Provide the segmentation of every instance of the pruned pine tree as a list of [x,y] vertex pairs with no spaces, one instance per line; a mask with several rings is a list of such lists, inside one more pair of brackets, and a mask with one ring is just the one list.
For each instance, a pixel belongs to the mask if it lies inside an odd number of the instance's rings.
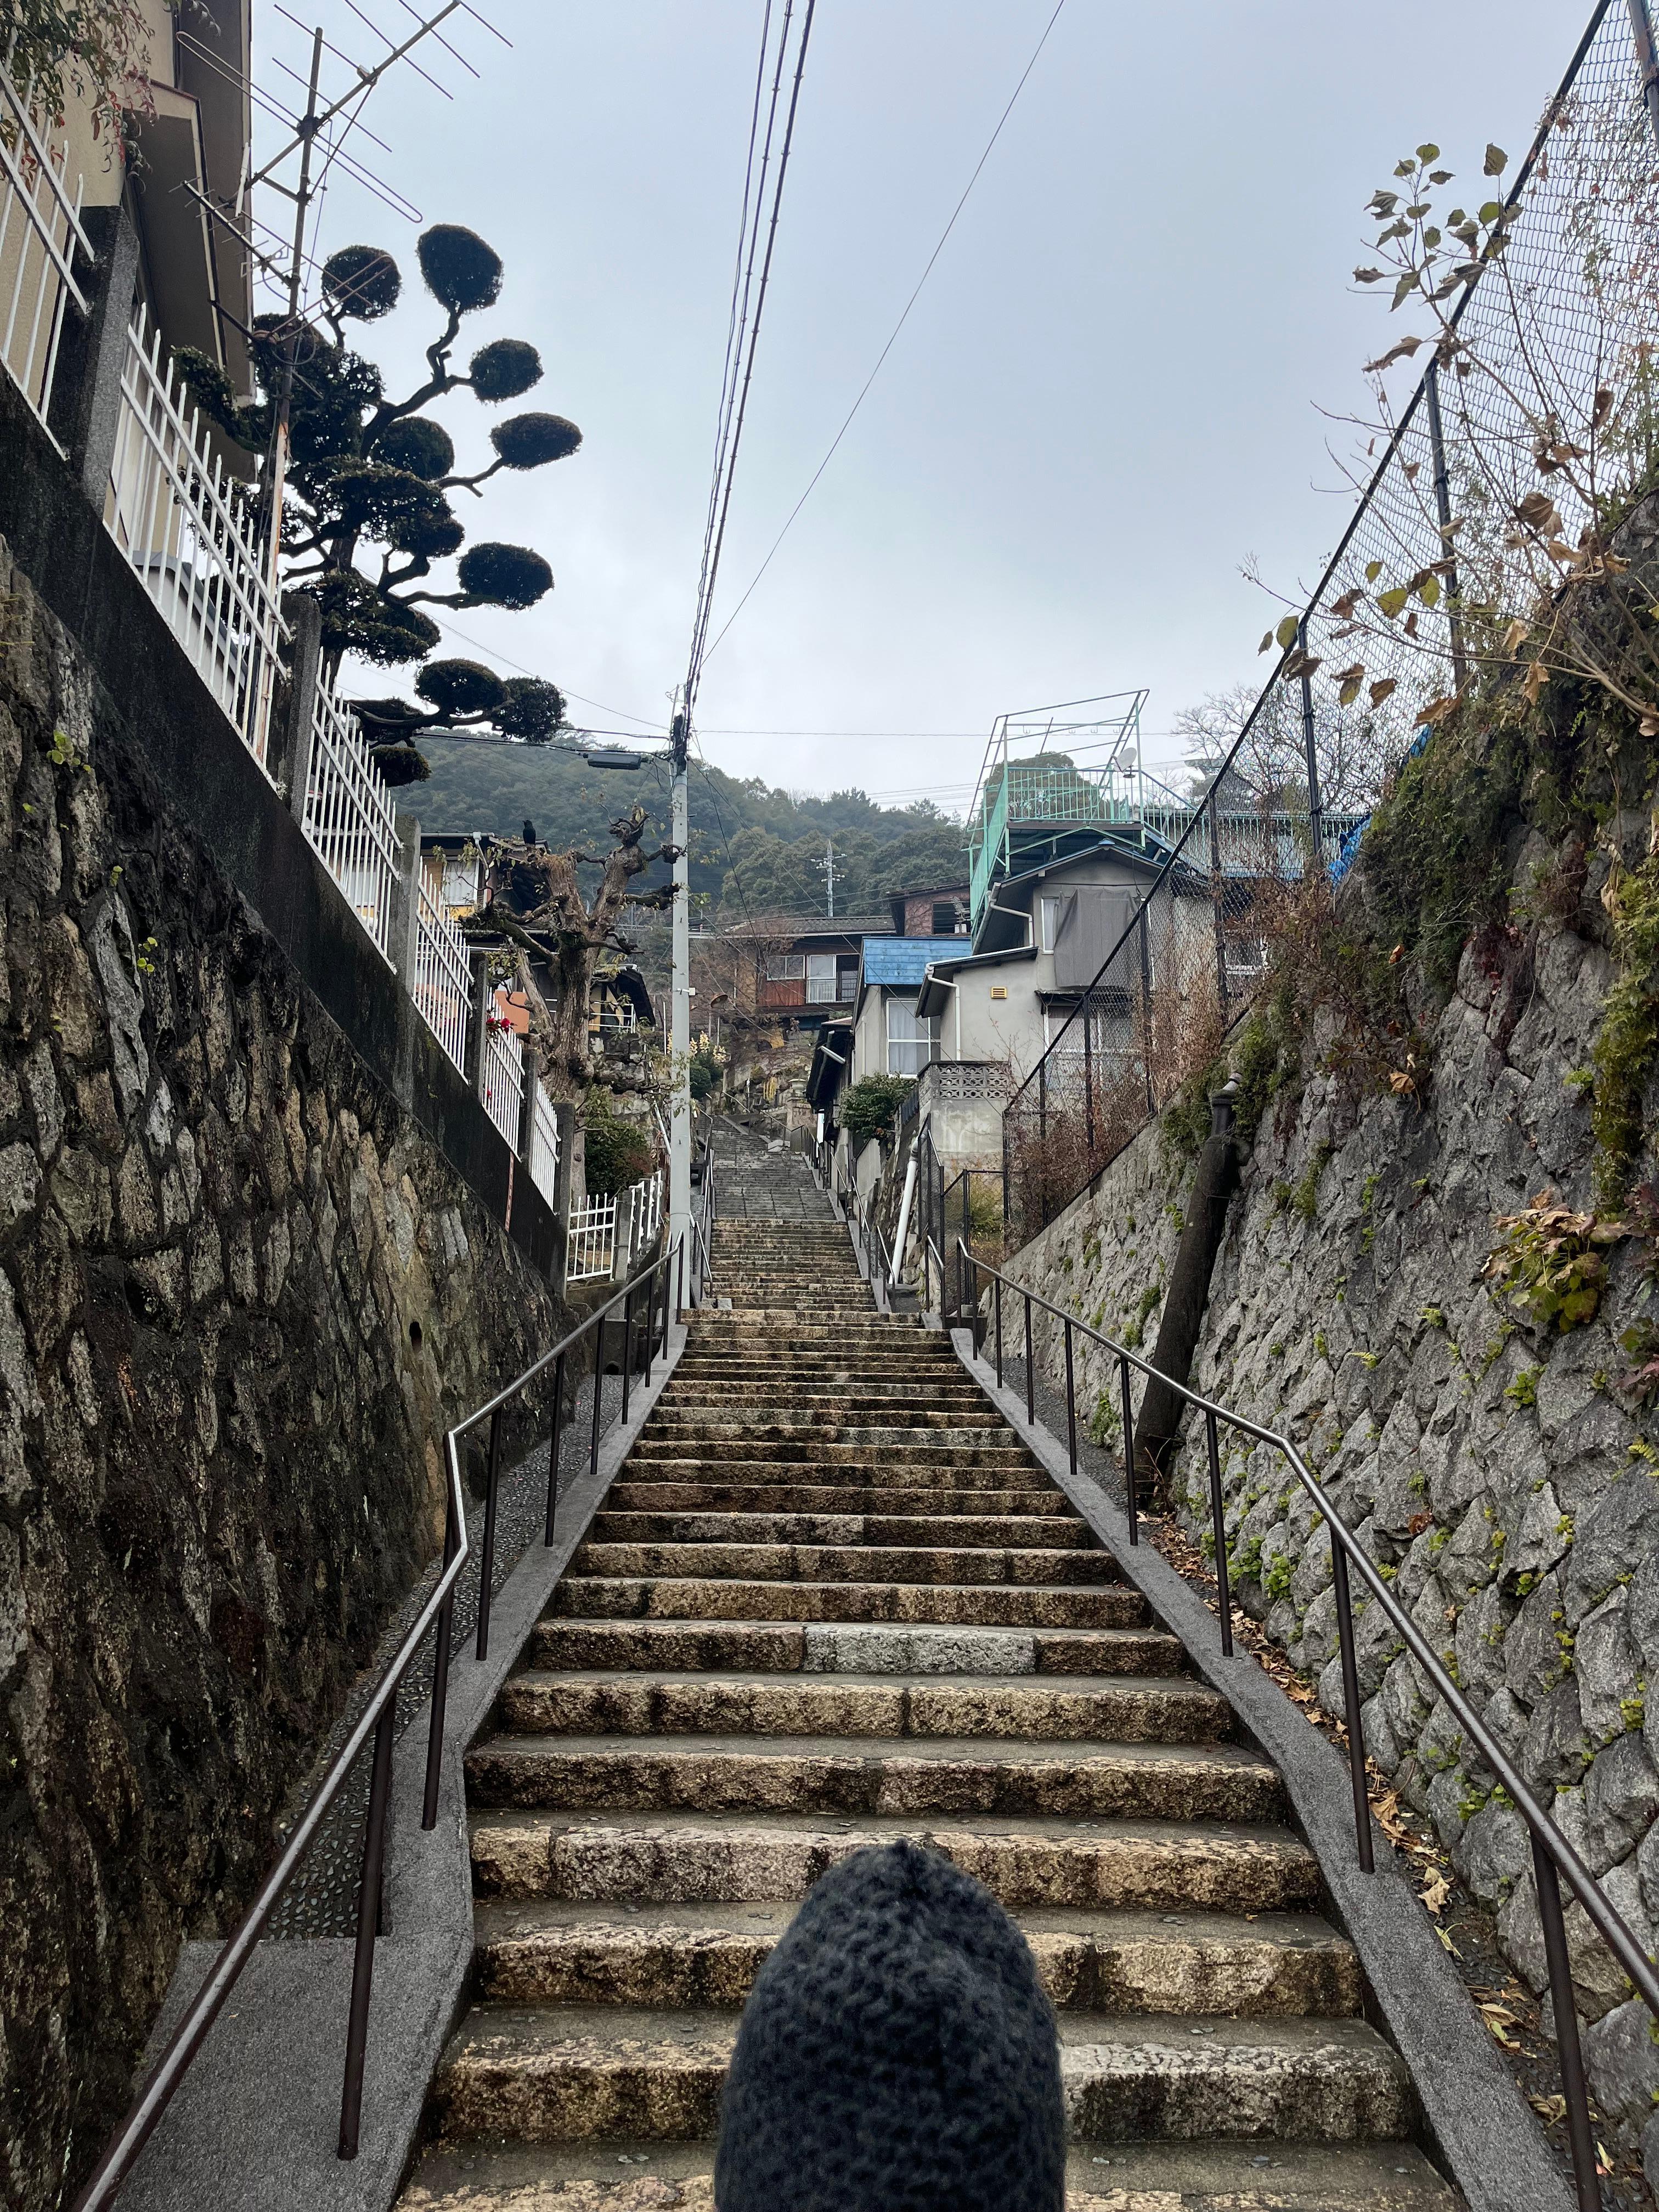
[[[450,434],[422,409],[460,389],[492,409],[528,392],[544,374],[538,351],[523,339],[495,338],[477,348],[463,369],[453,356],[464,319],[497,303],[504,274],[500,256],[471,229],[441,223],[422,234],[416,252],[425,288],[445,313],[442,326],[426,349],[428,375],[401,398],[387,393],[380,368],[347,343],[346,325],[379,321],[398,303],[404,281],[396,260],[381,248],[353,245],[332,254],[322,268],[320,310],[295,330],[277,315],[258,317],[250,348],[259,393],[252,405],[238,405],[222,370],[204,356],[180,349],[178,366],[208,413],[235,440],[268,461],[282,388],[291,362],[290,453],[281,529],[287,579],[320,603],[325,648],[334,665],[349,653],[386,667],[422,663],[414,701],[396,697],[356,701],[389,781],[404,782],[428,774],[413,741],[428,726],[483,726],[531,743],[546,742],[564,723],[565,700],[555,684],[537,678],[501,678],[477,661],[432,659],[441,633],[424,606],[531,608],[554,587],[550,563],[532,548],[491,541],[470,544],[449,495],[481,489],[498,471],[539,470],[576,452],[582,434],[565,416],[532,410],[508,416],[489,429],[494,460],[478,471],[460,471]],[[453,587],[436,587],[434,564],[454,561]]]

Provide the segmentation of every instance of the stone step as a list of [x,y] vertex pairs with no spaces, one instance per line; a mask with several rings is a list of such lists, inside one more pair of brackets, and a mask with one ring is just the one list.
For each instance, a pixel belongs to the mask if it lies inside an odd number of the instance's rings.
[[1129,1629],[1045,1631],[942,1626],[842,1626],[780,1622],[638,1620],[545,1619],[533,1631],[529,1656],[532,1665],[541,1668],[582,1670],[628,1668],[740,1670],[768,1674],[868,1672],[917,1676],[996,1674],[1071,1676],[1093,1674],[1170,1675],[1185,1671],[1185,1654],[1178,1639],[1161,1631]]
[[[1103,2152],[1085,2142],[1073,2147],[1067,2162],[1067,2212],[1461,2212],[1462,2203],[1413,2143],[1397,2141],[1353,2145],[1191,2142],[1114,2145]],[[426,2149],[400,2204],[413,2212],[713,2212],[713,2143],[606,2140],[526,2148],[469,2142],[459,2148],[440,2144]]]
[[471,1817],[473,1881],[477,1896],[650,1904],[799,1901],[828,1868],[857,1850],[906,1838],[939,1851],[987,1887],[1011,1912],[1051,1907],[1160,1912],[1200,1911],[1239,1915],[1315,1911],[1322,1888],[1316,1860],[1306,1844],[1282,1827],[1225,1821],[1170,1822],[1134,1816],[1089,1820],[975,1816],[970,1827],[882,1814],[816,1820],[799,1814],[648,1812],[634,1819],[611,1814],[474,1808]]
[[550,1607],[553,1615],[690,1620],[720,1620],[1042,1628],[1134,1628],[1146,1623],[1148,1609],[1137,1591],[1121,1583],[1091,1587],[997,1584],[930,1584],[791,1582],[588,1575],[579,1571],[557,1584]]
[[[1352,2016],[1360,2010],[1364,1991],[1352,1945],[1317,1917],[1267,1913],[1249,1920],[1217,1913],[1085,1912],[1054,1907],[1025,1909],[1017,1916],[1056,2008],[1207,2016]],[[537,1899],[482,1901],[477,1909],[474,1994],[483,2003],[743,2008],[757,1972],[794,1916],[794,1904],[663,1904]]]
[[928,1582],[1081,1587],[1120,1580],[1118,1564],[1104,1551],[924,1547],[770,1545],[757,1543],[609,1543],[583,1541],[574,1556],[571,1571],[580,1576],[679,1578],[923,1583]]
[[967,1470],[987,1479],[977,1487],[940,1489],[897,1487],[904,1469],[889,1469],[893,1486],[821,1484],[797,1480],[770,1483],[647,1481],[617,1480],[608,1493],[606,1510],[620,1513],[701,1512],[916,1515],[937,1510],[945,1516],[1001,1515],[1060,1519],[1071,1514],[1070,1500],[1034,1472],[1024,1487],[999,1486],[994,1470]]
[[[1188,2020],[1177,2016],[1077,2011],[1060,2014],[1061,2068],[1069,2138],[1098,2143],[1168,2138],[1351,2141],[1406,2136],[1416,2114],[1401,2062],[1362,2020]],[[499,2134],[522,2142],[567,2142],[613,2136],[671,2141],[712,2137],[718,2125],[720,2092],[738,2025],[733,2011],[574,2005],[549,2008],[478,2005],[467,2015],[443,2057],[431,2106],[441,2135],[450,2141]]]
[[600,1810],[765,1811],[1085,1816],[1268,1821],[1283,1817],[1282,1788],[1276,1770],[1243,1747],[1230,1743],[1131,1745],[1079,1740],[1062,1748],[942,1737],[909,1740],[900,1748],[839,1736],[777,1740],[711,1736],[494,1736],[477,1744],[465,1760],[471,1802],[477,1805]]
[[882,1452],[903,1452],[917,1441],[937,1449],[977,1444],[1009,1436],[1005,1422],[994,1412],[919,1405],[884,1408],[878,1419],[861,1420],[830,1408],[816,1418],[792,1418],[765,1406],[738,1411],[672,1407],[653,1410],[641,1433],[640,1443],[648,1449],[683,1442],[694,1449],[726,1442],[822,1444],[855,1443]]
[[[630,1470],[646,1467],[767,1464],[797,1469],[803,1466],[836,1468],[870,1464],[884,1453],[881,1444],[869,1442],[831,1442],[805,1437],[787,1440],[760,1438],[751,1440],[734,1435],[727,1437],[707,1437],[678,1443],[669,1438],[641,1438],[628,1456]],[[934,1432],[906,1445],[902,1462],[912,1470],[935,1469],[946,1473],[963,1466],[1025,1470],[1037,1465],[1033,1457],[1007,1431],[972,1431],[977,1442],[954,1444],[946,1432]]]
[[1217,1693],[1188,1677],[1054,1677],[963,1675],[918,1680],[864,1674],[781,1675],[773,1673],[559,1671],[532,1668],[508,1678],[498,1702],[501,1727],[520,1735],[662,1736],[844,1737],[888,1742],[948,1739],[995,1743],[1209,1744],[1231,1735],[1231,1709]]
[[1079,1518],[1043,1516],[842,1514],[794,1513],[781,1510],[744,1513],[645,1513],[605,1510],[594,1516],[588,1540],[598,1542],[714,1543],[901,1547],[927,1545],[932,1536],[944,1547],[1085,1549],[1093,1539],[1086,1523]]

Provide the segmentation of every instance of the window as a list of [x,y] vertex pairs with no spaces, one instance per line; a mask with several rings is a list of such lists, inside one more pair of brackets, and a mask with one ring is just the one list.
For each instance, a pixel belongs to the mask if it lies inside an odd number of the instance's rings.
[[957,933],[963,928],[958,920],[958,908],[955,899],[934,903],[933,908],[932,933],[935,935],[948,935]]
[[856,1000],[859,968],[857,958],[842,964],[837,980],[837,999],[842,1003],[851,1004]]
[[805,956],[797,953],[766,956],[765,978],[768,982],[803,980],[806,973]]
[[1133,1020],[1126,1005],[1122,1009],[1092,1006],[1086,1018],[1070,1007],[1050,1006],[1044,1012],[1045,1044],[1057,1046],[1061,1055],[1074,1054],[1081,1060],[1085,1049],[1085,1018],[1088,1031],[1086,1042],[1091,1057],[1097,1067],[1109,1073],[1130,1062],[1133,1055],[1134,1037]]
[[805,973],[806,986],[806,1001],[808,1005],[834,1004],[836,999],[836,958],[834,953],[805,955]]
[[1059,897],[1044,896],[1039,900],[1039,947],[1043,953],[1051,954],[1054,951],[1062,924],[1062,908],[1066,902]]
[[938,1056],[938,1018],[919,1018],[913,999],[890,998],[886,1006],[887,1049],[887,1072],[890,1074],[915,1077]]

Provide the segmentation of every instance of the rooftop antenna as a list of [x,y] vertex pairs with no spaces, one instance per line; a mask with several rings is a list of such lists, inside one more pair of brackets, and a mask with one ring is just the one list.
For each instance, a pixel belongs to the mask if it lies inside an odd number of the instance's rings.
[[[391,150],[362,121],[363,109],[380,80],[404,62],[446,99],[453,96],[412,54],[427,40],[434,41],[474,78],[480,73],[440,28],[455,15],[464,14],[510,48],[510,41],[468,0],[447,0],[423,15],[408,0],[394,0],[413,27],[394,37],[355,0],[343,0],[347,9],[387,51],[370,64],[359,61],[328,39],[321,25],[310,28],[309,70],[303,76],[277,58],[276,66],[305,87],[305,106],[296,114],[234,70],[195,34],[183,30],[178,35],[199,60],[240,85],[262,112],[281,124],[287,134],[278,149],[258,168],[246,168],[234,210],[230,215],[198,191],[194,195],[212,218],[234,232],[252,264],[283,300],[283,357],[269,456],[262,526],[267,535],[268,575],[273,594],[279,586],[280,514],[289,459],[293,391],[300,364],[307,275],[322,266],[307,232],[331,173],[337,168],[406,220],[419,222],[421,210],[345,148],[354,131]],[[285,240],[252,216],[253,192],[263,186],[293,204],[292,234]],[[331,94],[323,84],[325,57],[349,74],[343,89]],[[278,0],[276,12],[299,30],[307,27]],[[283,251],[264,251],[254,242],[257,230]]]

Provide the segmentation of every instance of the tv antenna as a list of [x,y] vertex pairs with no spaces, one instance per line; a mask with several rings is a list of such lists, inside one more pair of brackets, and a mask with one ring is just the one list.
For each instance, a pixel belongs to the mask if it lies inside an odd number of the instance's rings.
[[[194,187],[190,188],[210,217],[234,234],[252,264],[284,301],[279,331],[283,356],[267,466],[264,501],[269,580],[273,594],[279,583],[280,519],[289,456],[292,398],[304,331],[307,273],[320,272],[313,216],[335,170],[370,192],[404,221],[421,222],[421,211],[350,149],[346,142],[355,133],[388,153],[392,150],[363,121],[363,110],[380,80],[405,63],[447,100],[454,96],[438,77],[413,58],[416,49],[432,40],[475,79],[480,72],[441,30],[452,16],[465,15],[509,48],[512,42],[468,0],[447,0],[424,15],[408,0],[395,0],[414,27],[395,38],[355,0],[343,3],[386,51],[369,62],[360,61],[331,40],[321,25],[308,27],[279,0],[275,11],[310,39],[309,70],[304,76],[278,58],[274,65],[305,88],[305,104],[297,112],[245,77],[196,34],[181,29],[178,38],[202,63],[239,84],[262,113],[275,119],[287,134],[276,152],[254,169],[251,155],[230,214]],[[254,217],[252,196],[263,187],[293,204],[292,232],[285,236]],[[324,86],[325,69],[346,72],[343,88],[336,91]],[[270,242],[270,251],[256,243],[256,232]]]

